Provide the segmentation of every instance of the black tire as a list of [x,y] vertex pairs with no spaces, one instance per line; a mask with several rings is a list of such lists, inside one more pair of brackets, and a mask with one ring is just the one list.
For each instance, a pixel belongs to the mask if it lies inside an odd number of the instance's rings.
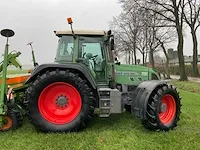
[[[161,85],[156,89],[154,90],[149,99],[147,105],[146,113],[147,119],[142,121],[143,125],[150,130],[167,131],[176,127],[177,126],[177,122],[181,119],[179,119],[181,111],[180,112],[181,106],[181,97],[180,99],[179,94],[176,89],[176,88],[171,85]],[[173,97],[175,101],[175,105],[176,109],[174,117],[172,118],[170,122],[166,124],[162,122],[159,116],[160,109],[160,104],[163,97],[167,95],[169,95]]]
[[129,105],[125,104],[124,107],[126,112],[131,113],[131,105]]
[[[35,127],[41,131],[46,132],[71,132],[78,131],[85,128],[92,118],[94,112],[95,104],[95,99],[94,94],[92,90],[86,80],[82,78],[79,74],[76,74],[68,70],[64,71],[60,70],[55,70],[57,71],[52,71],[50,72],[48,71],[40,75],[27,90],[27,94],[28,102],[29,113],[28,114],[31,122]],[[44,118],[40,112],[38,106],[39,108],[38,103],[39,97],[44,88],[51,84],[52,84],[58,82],[62,82],[67,83],[73,86],[79,93],[81,97],[82,104],[81,109],[77,116],[71,122],[64,124],[56,124],[51,122]]]
[[28,114],[29,110],[28,106],[29,100],[28,102],[27,92],[25,90],[24,95],[24,97],[22,103],[21,102],[21,107],[22,107],[26,115]]
[[7,117],[11,119],[12,121],[12,125],[8,128],[7,128],[2,127],[4,128],[0,130],[2,131],[14,130],[22,126],[22,122],[23,118],[20,110],[18,107],[19,106],[13,105],[9,105],[8,103],[8,112],[4,119],[7,121]]

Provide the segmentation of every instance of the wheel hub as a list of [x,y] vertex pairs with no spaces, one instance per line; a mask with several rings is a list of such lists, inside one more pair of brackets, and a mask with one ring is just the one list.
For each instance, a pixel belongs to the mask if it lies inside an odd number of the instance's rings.
[[169,94],[167,94],[162,98],[160,106],[159,118],[162,123],[166,125],[170,123],[174,120],[176,113],[176,102],[173,96]]
[[162,113],[166,112],[167,108],[167,105],[164,103],[162,103],[160,109],[160,110]]
[[68,100],[66,96],[61,95],[61,96],[58,97],[56,101],[56,104],[60,107],[66,107],[68,103]]

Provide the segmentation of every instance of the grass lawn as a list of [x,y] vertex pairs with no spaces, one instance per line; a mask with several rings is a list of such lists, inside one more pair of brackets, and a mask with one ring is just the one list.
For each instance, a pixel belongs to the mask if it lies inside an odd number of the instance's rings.
[[18,69],[16,70],[7,70],[7,74],[10,74],[8,75],[13,74],[21,74],[28,73],[28,69],[24,69],[20,70]]
[[121,150],[125,149],[129,150],[134,149],[138,150],[147,149],[153,150],[158,149],[168,149],[166,150],[176,149],[180,150],[185,149],[200,149],[200,93],[198,89],[198,85],[193,84],[193,89],[196,94],[189,91],[185,91],[191,83],[172,82],[178,85],[176,86],[183,89],[179,90],[182,97],[182,108],[181,119],[178,124],[178,126],[175,130],[168,132],[153,132],[146,130],[136,118],[132,115],[128,113],[123,113],[118,116],[114,116],[109,119],[104,119],[96,117],[94,119],[90,125],[87,129],[79,133],[48,134],[41,133],[36,131],[34,127],[26,121],[24,121],[24,125],[16,131],[12,131],[1,133],[1,137],[0,150],[60,150],[64,150],[68,149],[71,150],[75,149],[86,150],[84,149],[91,150],[101,149],[110,150]]
[[[24,69],[20,70],[21,69],[17,69],[15,70],[7,70],[7,75],[11,75],[20,74],[27,74],[28,73],[28,69]],[[1,71],[0,74],[0,78],[2,74],[2,73]]]

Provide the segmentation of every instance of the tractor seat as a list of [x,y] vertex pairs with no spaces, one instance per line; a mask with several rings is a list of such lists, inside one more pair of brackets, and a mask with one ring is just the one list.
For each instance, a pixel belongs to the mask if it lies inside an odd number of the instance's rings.
[[97,60],[97,62],[95,66],[95,72],[102,72],[105,68],[105,60],[101,61],[102,60]]

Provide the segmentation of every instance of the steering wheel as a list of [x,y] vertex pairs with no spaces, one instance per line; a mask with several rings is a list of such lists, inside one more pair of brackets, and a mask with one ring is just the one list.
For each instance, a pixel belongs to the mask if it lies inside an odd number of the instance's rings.
[[83,59],[85,57],[86,53],[87,52],[83,53]]
[[97,57],[99,56],[97,55],[95,55],[90,58],[93,60]]

